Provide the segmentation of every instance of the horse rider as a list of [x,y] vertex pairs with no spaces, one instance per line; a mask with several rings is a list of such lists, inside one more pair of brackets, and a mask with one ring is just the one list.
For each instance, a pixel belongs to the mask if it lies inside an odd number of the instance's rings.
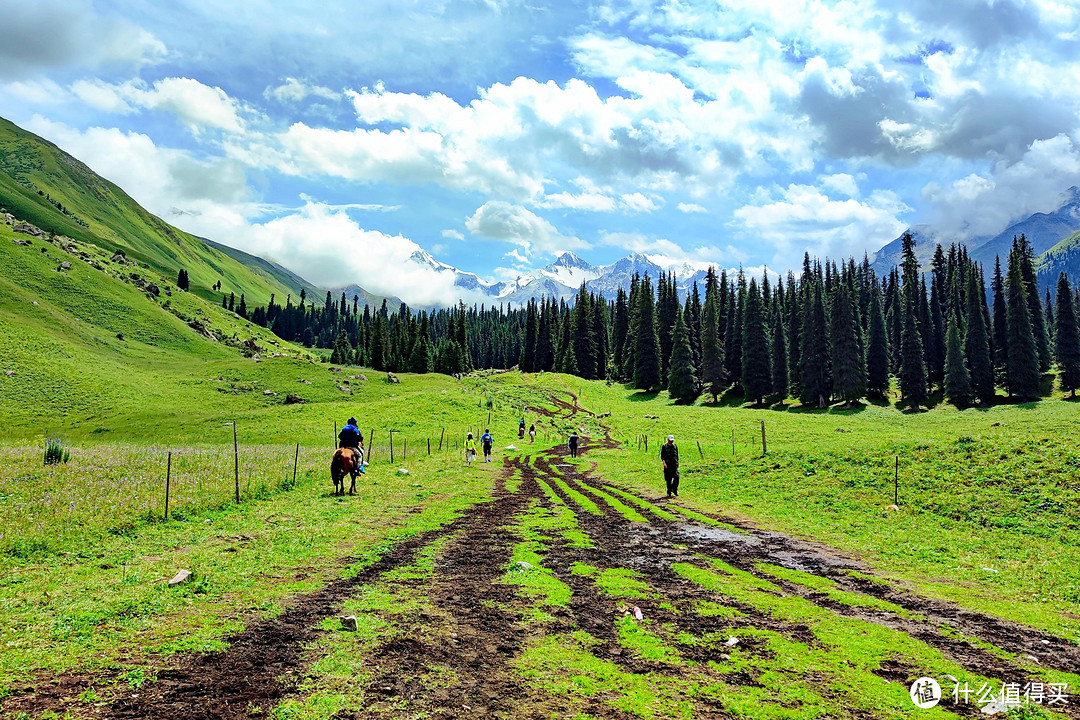
[[354,478],[359,473],[363,473],[363,436],[357,425],[357,421],[354,417],[350,417],[347,423],[338,434],[339,448],[348,448],[354,451],[357,461],[356,466],[352,473]]

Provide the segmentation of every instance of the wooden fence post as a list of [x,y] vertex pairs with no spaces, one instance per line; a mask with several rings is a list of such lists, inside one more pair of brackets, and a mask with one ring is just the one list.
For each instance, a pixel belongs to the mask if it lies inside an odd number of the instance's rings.
[[292,482],[295,487],[296,482],[297,470],[298,463],[299,443],[297,443],[294,458],[294,465],[292,478]]
[[370,461],[374,444],[375,436],[373,428],[369,432],[368,461]]
[[764,420],[761,420],[761,427],[762,449],[762,454],[763,456],[767,453],[766,435],[766,430]]
[[732,456],[736,455],[735,454],[735,431],[733,426],[732,428],[731,438],[732,448]]
[[445,432],[445,428],[442,428],[441,430],[438,448],[440,452],[442,450],[443,440]]
[[698,451],[699,449],[699,455],[703,461],[704,457],[702,449],[700,443],[700,441],[695,441],[697,445]]
[[395,462],[393,443],[393,430],[389,430],[390,445],[390,449],[391,463]]
[[337,448],[338,438],[338,432],[336,420],[334,422],[334,437],[332,446],[335,450]]
[[429,437],[427,440],[427,453],[430,457],[431,453],[431,442]]
[[407,457],[407,438],[403,438],[403,459],[404,461]]
[[167,522],[169,515],[169,498],[170,492],[171,470],[171,457],[172,453],[170,450],[168,454],[167,469],[165,495],[164,518]]
[[234,472],[235,494],[235,500],[236,504],[240,504],[239,475],[238,467],[239,461],[237,437],[237,427],[235,419],[232,423],[234,432]]

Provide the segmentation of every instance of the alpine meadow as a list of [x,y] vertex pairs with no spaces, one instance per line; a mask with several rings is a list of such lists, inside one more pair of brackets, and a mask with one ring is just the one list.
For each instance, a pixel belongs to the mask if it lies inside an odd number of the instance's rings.
[[[1052,3],[965,2],[934,9],[798,1],[783,11],[728,3],[443,3],[438,7],[316,7],[153,8],[93,0],[6,9],[14,44],[1,51],[0,140],[0,716],[1,720],[178,719],[365,720],[471,718],[810,720],[829,718],[1080,718],[1080,95],[1075,95],[1076,12]],[[27,39],[56,30],[48,53]]]

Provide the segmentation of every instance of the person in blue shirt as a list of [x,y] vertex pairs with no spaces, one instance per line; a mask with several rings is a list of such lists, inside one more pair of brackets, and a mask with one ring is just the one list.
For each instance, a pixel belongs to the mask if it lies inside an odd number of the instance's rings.
[[491,454],[493,442],[493,437],[487,428],[484,433],[480,438],[484,454],[484,462],[491,462]]
[[357,421],[354,417],[350,417],[347,423],[338,434],[339,447],[352,449],[356,454],[357,460],[356,467],[352,473],[354,478],[359,473],[364,473],[363,460],[363,437],[357,425]]

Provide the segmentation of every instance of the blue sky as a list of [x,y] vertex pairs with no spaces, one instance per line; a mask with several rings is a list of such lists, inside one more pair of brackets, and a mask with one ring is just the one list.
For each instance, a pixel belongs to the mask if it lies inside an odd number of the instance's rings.
[[931,223],[947,240],[996,233],[1024,214],[1054,208],[1057,194],[1080,180],[1080,5],[1072,0],[956,0],[575,2],[523,0],[367,0],[361,3],[36,0],[0,0],[7,30],[0,51],[0,114],[51,140],[127,190],[147,208],[183,229],[277,260],[322,286],[358,285],[418,303],[452,301],[454,290],[428,268],[407,261],[416,248],[490,280],[514,278],[570,249],[598,265],[638,250],[661,262],[785,269],[799,265],[803,253],[838,256],[874,251],[912,224]]

